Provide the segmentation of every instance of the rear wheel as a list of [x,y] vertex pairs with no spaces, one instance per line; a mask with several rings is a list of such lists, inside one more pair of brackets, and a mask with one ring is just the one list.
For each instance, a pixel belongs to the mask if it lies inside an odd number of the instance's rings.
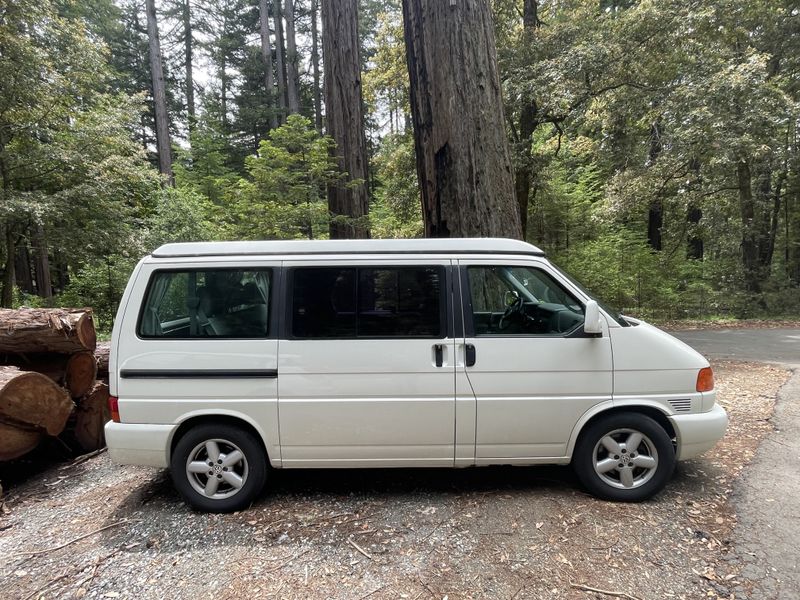
[[603,499],[619,501],[638,502],[648,499],[663,489],[673,472],[676,460],[672,442],[663,427],[650,417],[637,413],[617,413],[600,418],[583,432],[575,448],[573,459],[573,467],[579,479],[590,492]]
[[266,481],[267,466],[265,453],[257,438],[250,432],[235,426],[224,424],[202,424],[188,431],[176,444],[171,461],[172,478],[176,488],[190,505],[199,510],[211,512],[230,512],[247,507],[261,491]]

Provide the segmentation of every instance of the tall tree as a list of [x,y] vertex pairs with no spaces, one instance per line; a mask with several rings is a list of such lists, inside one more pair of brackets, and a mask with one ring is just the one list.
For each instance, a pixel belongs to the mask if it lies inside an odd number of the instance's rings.
[[278,119],[280,123],[285,122],[287,111],[287,85],[285,61],[286,54],[284,36],[282,0],[274,0],[273,5],[274,18],[276,34],[276,64],[279,114]]
[[193,73],[194,51],[194,46],[192,20],[190,0],[183,0],[181,15],[183,28],[185,83],[186,104],[189,130],[193,132],[196,122],[196,112],[194,92],[194,78]]
[[319,42],[318,19],[319,0],[311,0],[311,25],[312,45],[311,62],[313,78],[313,88],[312,92],[313,96],[315,129],[322,134],[323,124],[322,106],[321,97],[322,93],[321,88],[320,65]]
[[147,25],[152,82],[152,87],[156,127],[156,134],[159,170],[168,180],[170,184],[174,183],[172,168],[169,122],[166,105],[166,97],[162,56],[158,30],[157,17],[154,0],[146,0]]
[[264,71],[264,81],[266,94],[267,106],[270,113],[270,125],[274,130],[278,125],[277,115],[274,109],[274,80],[270,37],[268,0],[259,0],[259,14],[261,45],[261,54]]
[[[528,208],[530,200],[532,181],[534,175],[531,154],[533,135],[537,125],[537,115],[538,109],[535,99],[529,94],[522,101],[519,118],[519,132],[520,160],[516,170],[515,179],[515,192],[520,214],[521,228],[524,238],[527,233]],[[535,43],[536,30],[540,27],[541,23],[538,17],[538,0],[523,0],[523,41],[524,47],[531,48]]]
[[287,79],[287,88],[288,114],[296,114],[300,112],[299,86],[298,54],[296,44],[295,21],[295,5],[294,0],[286,0],[285,5],[286,33],[286,57]]
[[514,190],[514,178],[505,123],[497,64],[493,25],[488,0],[461,0],[446,3],[439,0],[403,0],[403,13],[418,175],[420,181],[426,237],[482,236],[523,237]]
[[368,175],[368,161],[364,123],[358,35],[358,0],[322,0],[324,82],[327,134],[335,140],[340,169],[348,174],[349,185],[336,184],[328,186],[328,201],[331,214],[330,238],[365,238],[370,235],[364,221],[368,213],[369,201],[367,181]]

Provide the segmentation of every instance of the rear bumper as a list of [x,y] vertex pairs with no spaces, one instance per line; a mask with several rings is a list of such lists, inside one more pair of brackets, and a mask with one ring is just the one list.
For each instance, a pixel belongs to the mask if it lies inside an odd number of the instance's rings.
[[674,415],[669,417],[676,431],[677,443],[677,460],[683,460],[695,457],[710,449],[724,436],[728,421],[727,413],[719,404],[715,404],[709,412],[681,415]]
[[158,467],[168,467],[169,457],[169,443],[176,425],[131,424],[109,421],[105,427],[105,435],[111,461],[121,464],[142,465]]

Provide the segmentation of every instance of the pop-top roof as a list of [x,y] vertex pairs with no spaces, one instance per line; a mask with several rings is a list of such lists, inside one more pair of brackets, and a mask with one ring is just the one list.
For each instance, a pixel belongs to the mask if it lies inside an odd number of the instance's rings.
[[518,240],[499,238],[436,238],[432,239],[325,240],[238,241],[175,243],[163,245],[151,254],[156,258],[197,257],[251,255],[304,255],[337,254],[504,254],[543,255],[542,251],[535,246]]

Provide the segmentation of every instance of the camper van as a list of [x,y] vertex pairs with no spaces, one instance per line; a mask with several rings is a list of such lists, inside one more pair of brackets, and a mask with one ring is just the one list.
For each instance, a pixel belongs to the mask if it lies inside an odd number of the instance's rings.
[[109,366],[112,419],[104,430],[113,462],[169,468],[176,488],[190,505],[204,511],[225,512],[247,507],[265,486],[271,469],[306,468],[465,467],[497,465],[571,464],[584,488],[600,498],[633,502],[648,499],[667,485],[677,460],[690,459],[713,447],[726,431],[727,413],[715,402],[714,379],[707,359],[683,343],[645,322],[609,311],[530,243],[505,239],[270,241],[166,244],[140,261],[130,277],[115,320]]

